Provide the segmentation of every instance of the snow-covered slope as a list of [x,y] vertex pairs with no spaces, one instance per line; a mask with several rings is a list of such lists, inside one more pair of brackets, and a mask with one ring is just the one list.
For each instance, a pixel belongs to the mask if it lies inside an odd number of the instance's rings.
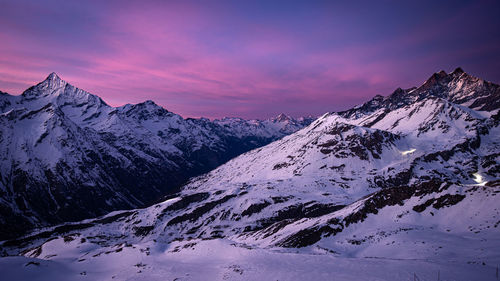
[[[97,280],[114,276],[122,279],[153,280],[163,277],[200,280],[208,278],[238,280],[276,279],[405,280],[418,277],[422,280],[436,279],[438,271],[442,280],[494,280],[494,268],[500,261],[498,250],[500,246],[500,115],[494,101],[500,86],[470,76],[458,69],[449,74],[441,72],[434,75],[420,87],[407,90],[398,90],[388,97],[376,97],[364,104],[344,112],[325,114],[305,128],[263,147],[247,152],[206,174],[193,179],[177,194],[163,202],[144,209],[112,213],[102,218],[40,230],[20,239],[8,241],[2,245],[4,254],[25,256],[5,260],[4,265],[13,264],[12,274],[28,274],[23,267],[28,261],[40,263],[32,272],[56,272],[62,268],[69,271],[63,275],[70,279],[83,272]],[[118,265],[113,263],[117,258],[124,261]]]
[[98,216],[114,210],[142,207],[156,201],[165,194],[177,191],[178,187],[190,177],[209,171],[237,155],[280,138],[301,128],[310,123],[312,119],[256,120],[231,119],[211,121],[207,119],[185,119],[149,101],[133,105],[129,104],[116,108],[108,105],[98,97],[75,87],[60,79],[56,74],[52,73],[42,82],[28,89],[18,97],[0,92],[0,238],[13,238],[31,227],[78,220]]

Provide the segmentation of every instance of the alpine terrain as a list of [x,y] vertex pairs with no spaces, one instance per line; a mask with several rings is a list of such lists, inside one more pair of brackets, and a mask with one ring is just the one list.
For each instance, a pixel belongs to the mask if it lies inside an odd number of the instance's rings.
[[[319,280],[495,280],[500,259],[500,86],[472,76],[458,68],[451,73],[437,72],[419,87],[396,90],[388,96],[377,96],[363,104],[342,112],[327,113],[300,130],[264,146],[245,153],[207,173],[192,179],[177,193],[147,208],[113,212],[103,217],[39,229],[24,237],[3,241],[0,265],[7,279],[30,280],[111,280]],[[129,207],[151,200],[152,190],[170,182],[183,182],[175,169],[181,167],[186,176],[209,168],[193,160],[233,149],[232,141],[265,136],[267,140],[282,137],[284,131],[266,129],[238,119],[216,121],[183,119],[151,103],[112,108],[96,97],[72,87],[52,76],[19,97],[2,96],[2,207],[16,215],[24,210],[63,210],[66,202],[82,202],[100,192],[95,202],[96,215],[110,209],[102,206]],[[81,212],[79,205],[69,205],[66,212]],[[45,199],[29,201],[31,191]],[[49,218],[51,213],[36,213],[32,217]],[[299,120],[298,124],[285,131],[290,132],[300,127]],[[277,120],[263,124],[282,124]],[[206,147],[193,156],[199,147]]]
[[94,217],[116,210],[143,207],[159,201],[162,196],[178,191],[179,187],[191,177],[207,172],[237,155],[285,136],[311,123],[311,118],[294,119],[284,115],[264,121],[233,118],[211,121],[207,119],[186,119],[165,109],[150,101],[138,104],[112,107],[96,96],[70,85],[53,73],[42,82],[28,89],[19,96],[15,96],[0,92],[0,240],[16,237],[32,228]]

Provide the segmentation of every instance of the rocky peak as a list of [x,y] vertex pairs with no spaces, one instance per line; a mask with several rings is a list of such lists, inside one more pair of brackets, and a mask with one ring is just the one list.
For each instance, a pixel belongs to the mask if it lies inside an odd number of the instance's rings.
[[[346,111],[338,112],[338,114],[344,117],[349,118],[371,113],[381,108],[385,107],[386,109],[393,110],[427,98],[441,98],[453,103],[464,104],[481,96],[481,99],[475,101],[471,108],[482,108],[482,110],[490,110],[498,108],[497,96],[500,91],[498,85],[491,83],[487,83],[483,80],[472,76],[466,73],[462,68],[458,67],[453,72],[447,73],[442,70],[433,74],[419,87],[414,87],[406,89],[397,88],[393,93],[386,97],[378,95],[373,98],[369,101],[352,109]],[[486,103],[489,106],[485,107]]]
[[463,69],[460,67],[458,67],[451,73],[455,75],[460,75],[464,73],[465,73]]
[[457,81],[458,79],[467,80],[478,80],[476,79],[471,79],[475,77],[473,77],[466,73],[461,67],[457,67],[454,71],[449,73],[449,74],[444,71],[443,70],[437,73],[434,73],[420,88],[420,89],[425,90],[431,89],[437,86],[446,84],[454,80]]
[[154,109],[158,109],[163,108],[154,102],[155,101],[149,100],[147,100],[141,103],[136,104],[137,107],[143,108]]
[[280,122],[284,122],[292,120],[290,119],[292,118],[283,113],[280,114],[274,118],[273,117],[273,121]]
[[478,81],[482,81],[483,80],[470,75],[463,70],[462,68],[458,67],[452,72],[448,74],[448,76],[450,79],[451,80],[458,81],[460,80],[466,82],[473,83]]
[[41,84],[42,85],[43,85],[50,89],[54,89],[62,87],[66,85],[67,83],[63,80],[54,72],[51,72],[47,77]]
[[392,94],[392,95],[396,96],[405,95],[406,93],[406,91],[399,87],[399,88],[396,89]]
[[151,118],[154,116],[165,116],[171,114],[169,111],[155,103],[155,102],[151,100],[147,100],[137,104],[127,104],[121,107],[120,111],[124,112],[128,116],[134,116],[140,119],[144,119]]
[[442,83],[448,76],[448,74],[444,71],[442,70],[436,73],[435,73],[429,78],[426,81],[420,88],[423,89],[430,89]]
[[58,80],[62,80],[55,72],[51,72],[53,73],[50,73],[46,79],[47,80],[57,81]]
[[56,90],[63,88],[70,84],[68,84],[63,80],[54,72],[53,72],[48,75],[46,79],[35,86],[29,88],[23,92],[22,96],[32,98],[43,96],[47,96],[60,93],[61,92]]

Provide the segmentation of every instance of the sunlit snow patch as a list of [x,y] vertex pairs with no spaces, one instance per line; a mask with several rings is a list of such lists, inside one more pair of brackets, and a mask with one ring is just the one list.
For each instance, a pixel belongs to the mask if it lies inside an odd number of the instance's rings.
[[410,154],[416,151],[416,149],[411,149],[409,150],[400,152],[402,153],[400,154],[405,155]]
[[162,202],[164,203],[172,203],[180,200],[180,197],[175,197],[173,198],[168,199],[164,201]]
[[476,185],[484,186],[487,182],[488,181],[484,181],[483,177],[479,174],[477,173],[475,173],[473,174],[474,178],[473,180],[478,184]]

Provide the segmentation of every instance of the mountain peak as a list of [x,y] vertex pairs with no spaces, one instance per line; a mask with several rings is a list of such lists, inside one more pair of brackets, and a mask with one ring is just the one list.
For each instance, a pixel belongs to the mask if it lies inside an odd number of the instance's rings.
[[47,77],[46,80],[62,80],[57,74],[56,72],[54,72],[50,73]]
[[58,86],[65,82],[56,74],[58,73],[52,72],[47,77],[42,83],[46,83],[46,84]]
[[421,87],[423,89],[428,89],[432,88],[440,83],[449,75],[443,70],[440,71],[435,73],[429,77]]
[[132,105],[137,108],[144,109],[153,110],[164,109],[164,108],[153,101],[151,100],[146,100],[146,101]]
[[287,115],[283,113],[280,114],[274,118],[273,119],[274,121],[281,122],[292,120],[290,119],[292,118]]
[[465,73],[463,69],[461,67],[457,67],[451,74],[459,74],[457,75],[464,73]]
[[150,114],[157,115],[164,115],[170,112],[150,99],[145,101],[140,103],[134,104],[127,104],[123,106],[119,107],[119,110],[124,112],[129,115],[132,114],[138,114],[139,118],[142,119],[146,119],[147,116],[153,116]]
[[460,67],[457,67],[454,71],[449,73],[449,74],[443,70],[433,74],[424,84],[435,84],[443,81],[447,79],[452,79],[455,77],[461,76],[461,75],[465,73],[466,74],[464,70]]
[[67,83],[61,79],[55,72],[51,72],[47,77],[41,84],[49,88],[53,88],[53,89],[57,88],[62,87]]
[[99,97],[90,93],[73,86],[60,78],[54,71],[46,77],[46,79],[36,85],[29,88],[23,92],[22,96],[29,100],[43,98],[43,101],[48,102],[48,101],[53,102],[58,105],[60,104],[80,104],[85,103],[95,105],[98,107],[103,106],[107,106],[107,104]]
[[159,105],[158,105],[152,100],[147,100],[141,103],[140,104],[152,106],[156,106],[159,107]]
[[438,77],[442,78],[447,76],[448,75],[446,71],[442,70],[437,73],[434,74],[437,74]]

